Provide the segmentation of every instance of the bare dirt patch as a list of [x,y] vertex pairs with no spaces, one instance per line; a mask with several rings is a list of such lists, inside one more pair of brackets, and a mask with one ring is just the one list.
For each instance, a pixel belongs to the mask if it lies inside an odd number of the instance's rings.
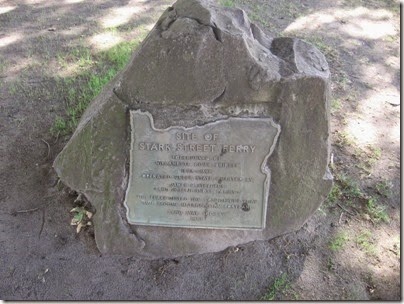
[[52,1],[30,0],[4,1],[0,2],[0,155],[0,277],[0,298],[8,300],[217,300],[300,299],[369,300],[401,300],[400,263],[400,112],[399,2],[386,0],[358,1],[292,1],[236,0],[219,1],[228,6],[238,6],[246,10],[251,19],[273,35],[300,37],[316,45],[326,56],[332,71],[332,136],[333,168],[336,184],[328,200],[299,231],[266,242],[254,242],[220,252],[167,260],[146,261],[123,256],[101,256],[96,248],[90,226],[78,234],[70,224],[72,207],[86,203],[75,201],[78,196],[61,186],[51,166],[53,160],[69,138],[69,133],[92,94],[110,77],[124,53],[137,46],[127,42],[141,39],[171,1],[104,1],[87,2],[78,0]]

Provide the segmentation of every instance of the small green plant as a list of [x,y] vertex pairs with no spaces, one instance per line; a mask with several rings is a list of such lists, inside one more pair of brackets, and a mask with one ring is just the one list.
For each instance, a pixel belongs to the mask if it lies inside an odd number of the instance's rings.
[[357,183],[351,178],[345,175],[341,174],[339,174],[336,178],[339,184],[342,195],[345,199],[361,198],[365,197],[365,195],[360,189]]
[[51,133],[56,136],[58,134],[65,135],[67,131],[67,126],[66,121],[62,118],[58,116],[55,120],[52,127],[51,128]]
[[11,96],[15,96],[17,93],[19,89],[19,85],[18,85],[14,83],[10,85],[8,89],[8,91]]
[[219,0],[220,5],[224,6],[225,7],[234,7],[235,3],[234,5],[234,0]]
[[367,202],[367,210],[369,214],[373,221],[377,223],[380,222],[384,222],[389,223],[390,219],[386,211],[386,210],[385,206],[379,205],[377,202],[376,198],[369,198]]
[[[347,89],[348,84],[352,83],[347,74],[347,73],[341,70],[342,71],[339,71],[335,78],[336,78],[336,83],[337,83],[339,88],[343,90]],[[349,95],[348,100],[355,100],[356,98],[357,97],[351,98],[354,96],[350,96]]]
[[77,47],[75,48],[70,50],[68,54],[66,54],[58,53],[56,56],[58,64],[63,68],[66,68],[72,64],[76,64],[80,68],[91,68],[91,67],[94,63],[93,57],[89,49],[84,47]]
[[69,212],[74,213],[75,213],[71,221],[71,225],[73,226],[77,226],[76,231],[78,234],[84,226],[91,226],[91,223],[90,218],[91,220],[93,214],[89,211],[87,210],[83,207],[75,207]]
[[0,73],[1,75],[4,71],[5,73],[6,67],[7,67],[5,62],[1,60],[0,61]]
[[327,198],[326,205],[329,207],[338,203],[341,202],[348,206],[354,207],[354,203],[356,203],[366,198],[368,196],[362,192],[357,183],[351,178],[343,174],[335,174],[335,181],[333,186]]
[[275,299],[279,294],[280,293],[285,293],[290,287],[290,283],[285,272],[280,277],[276,278],[274,282],[269,288],[266,294],[261,297],[261,300],[268,301],[275,300]]
[[339,250],[348,242],[349,238],[346,232],[342,232],[337,235],[336,236],[329,244],[329,248],[334,251],[338,251]]
[[342,105],[340,99],[333,99],[331,105],[331,112],[335,112],[341,109],[342,107]]
[[334,183],[334,184],[329,194],[328,195],[327,200],[329,203],[333,203],[337,202],[340,198],[342,194],[340,187],[338,183]]
[[381,150],[380,148],[369,145],[364,148],[364,149],[360,148],[356,148],[355,151],[355,157],[359,159],[360,163],[356,166],[369,174],[372,172],[372,168],[375,163],[381,158]]
[[362,161],[357,164],[356,163],[356,167],[364,172],[365,173],[360,176],[364,177],[362,176],[367,176],[371,174],[372,172],[372,168],[368,163],[367,161],[364,162]]
[[337,145],[340,147],[349,146],[353,146],[355,143],[353,138],[351,135],[344,131],[340,132],[338,132],[337,135],[336,145]]
[[391,183],[390,183],[386,181],[381,181],[383,182],[377,183],[375,187],[377,192],[381,195],[385,197],[390,197],[392,194],[391,187],[392,189]]
[[397,36],[393,35],[387,35],[389,36],[385,36],[383,39],[383,41],[389,42],[393,42],[398,41],[399,38]]
[[146,35],[146,28],[139,36],[138,38],[132,41],[120,43],[105,51],[99,54],[99,59],[104,62],[106,61],[114,65],[113,69],[118,70],[122,69],[129,60],[131,55],[133,51],[140,43]]
[[381,158],[382,152],[380,148],[378,147],[376,147],[369,145],[367,146],[370,151],[369,156],[370,157],[375,160],[379,160]]
[[263,17],[258,13],[254,11],[251,11],[249,14],[249,16],[253,22],[256,22],[266,27],[270,26],[266,18]]
[[370,232],[368,231],[362,231],[356,238],[356,244],[364,251],[368,254],[374,254],[376,253],[376,249],[373,243],[372,236]]
[[327,267],[328,271],[332,272],[335,271],[335,264],[333,260],[329,257],[328,256],[327,263]]
[[[388,223],[390,220],[386,211],[386,207],[379,204],[374,196],[371,196],[361,190],[356,182],[352,178],[342,174],[335,174],[335,182],[333,187],[327,198],[327,202],[332,204],[333,203],[343,202],[345,206],[349,206],[359,212],[359,208],[365,217],[375,223],[384,222]],[[381,183],[375,186],[379,193],[383,193],[389,189],[386,183]]]

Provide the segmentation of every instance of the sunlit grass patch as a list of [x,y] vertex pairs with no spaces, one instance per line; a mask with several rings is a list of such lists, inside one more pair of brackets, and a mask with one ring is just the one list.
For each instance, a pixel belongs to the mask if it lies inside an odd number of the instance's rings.
[[342,109],[342,104],[340,99],[336,98],[337,99],[333,99],[331,103],[331,112],[334,113]]
[[285,272],[280,277],[276,278],[274,282],[271,286],[269,286],[268,290],[261,298],[261,300],[268,301],[275,300],[278,295],[287,291],[290,287],[290,283]]
[[344,131],[338,131],[337,134],[337,139],[335,143],[336,145],[340,147],[353,146],[355,145],[355,141],[354,137],[349,134],[348,132]]
[[[346,212],[345,208],[352,209],[351,215],[360,214],[365,218],[372,221],[374,223],[389,223],[390,219],[387,211],[387,207],[378,202],[378,197],[374,195],[370,195],[362,190],[354,179],[344,174],[336,174],[334,184],[327,198],[326,205],[327,207],[338,205]],[[380,192],[385,191],[386,184],[380,183],[375,186],[375,190],[376,192],[378,187]]]
[[234,4],[234,0],[219,0],[219,4],[225,7],[234,7],[235,3]]
[[66,115],[63,117],[57,117],[51,129],[51,133],[56,136],[57,134],[64,135],[71,133],[76,127],[82,115],[92,100],[100,93],[102,89],[128,62],[133,52],[144,38],[146,34],[144,31],[136,40],[122,42],[107,50],[93,55],[90,51],[84,51],[80,48],[65,57],[59,56],[58,60],[61,65],[68,65],[75,62],[81,68],[76,75],[69,77],[63,77],[58,79],[58,83],[60,94],[63,94],[66,104]]
[[386,211],[386,207],[381,205],[377,202],[376,198],[370,198],[367,202],[367,210],[369,214],[373,221],[377,223],[379,222],[383,222],[387,223],[391,220],[390,219]]
[[362,250],[366,253],[371,255],[376,254],[376,248],[373,241],[371,232],[369,231],[362,231],[356,238],[355,242],[360,248]]
[[334,251],[336,251],[341,250],[344,246],[349,240],[348,234],[346,232],[342,232],[338,234],[330,241],[329,246],[329,248]]
[[386,197],[390,197],[392,194],[392,189],[391,191],[392,186],[390,182],[386,181],[382,181],[378,183],[377,183],[375,187],[377,192],[382,196]]
[[341,204],[343,205],[353,207],[354,203],[357,203],[365,199],[366,195],[359,187],[356,181],[350,177],[343,174],[335,174],[333,187],[327,197],[325,204],[326,207],[330,207]]

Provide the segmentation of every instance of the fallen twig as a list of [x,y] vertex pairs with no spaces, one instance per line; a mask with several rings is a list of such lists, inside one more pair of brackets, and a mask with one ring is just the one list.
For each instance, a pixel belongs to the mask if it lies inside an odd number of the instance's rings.
[[41,235],[43,231],[45,223],[45,209],[43,209],[42,212],[42,221],[41,226],[38,237],[40,240],[41,236]]
[[60,132],[59,130],[58,133],[57,133],[55,142],[52,144],[56,144],[59,138]]
[[10,213],[11,214],[23,213],[27,213],[34,212],[40,209],[40,207],[37,207],[37,208],[22,210],[15,211]]
[[51,149],[49,143],[43,139],[41,137],[41,141],[45,143],[46,144],[48,148],[48,152],[46,158],[47,159],[49,157]]
[[352,206],[350,207],[357,212],[358,215],[360,212],[356,207]]
[[8,212],[8,214],[13,215],[15,215],[21,213],[29,213],[37,211],[41,209],[42,208],[49,206],[50,202],[46,203],[45,203],[38,207],[30,209],[19,210],[15,211]]
[[345,212],[341,212],[339,219],[339,226],[341,224],[341,220],[344,213]]
[[338,208],[339,207],[344,211],[349,214],[353,216],[354,216],[356,215],[347,210],[338,203],[337,204]]

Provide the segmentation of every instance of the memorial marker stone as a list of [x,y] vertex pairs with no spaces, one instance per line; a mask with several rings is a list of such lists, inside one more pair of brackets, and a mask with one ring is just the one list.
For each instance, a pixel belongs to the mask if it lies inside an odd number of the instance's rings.
[[61,180],[69,187],[84,195],[96,210],[93,219],[96,243],[102,253],[133,255],[146,258],[164,258],[216,251],[256,240],[265,240],[299,229],[326,197],[332,186],[332,177],[328,170],[329,158],[329,85],[330,75],[326,59],[315,47],[298,39],[286,38],[271,38],[250,22],[244,11],[238,9],[219,7],[214,0],[179,0],[165,11],[124,70],[107,85],[85,112],[73,136],[54,162],[54,167]]

